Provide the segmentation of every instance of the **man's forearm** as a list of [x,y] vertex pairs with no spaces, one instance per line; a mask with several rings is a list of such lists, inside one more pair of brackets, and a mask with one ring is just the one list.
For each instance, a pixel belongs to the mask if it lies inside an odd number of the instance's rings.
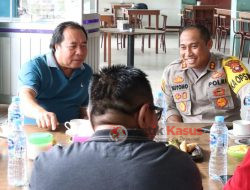
[[182,122],[182,120],[181,116],[177,115],[172,115],[167,118],[167,123],[171,123]]
[[35,98],[35,93],[34,91],[33,93],[31,89],[23,89],[19,94],[21,101],[21,108],[24,115],[33,118],[35,118],[42,112],[46,110],[38,104]]

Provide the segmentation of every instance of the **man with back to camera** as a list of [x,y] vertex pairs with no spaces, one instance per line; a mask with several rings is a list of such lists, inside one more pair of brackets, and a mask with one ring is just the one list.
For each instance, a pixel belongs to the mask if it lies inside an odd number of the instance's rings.
[[[87,34],[83,26],[81,26],[77,23],[69,21],[59,24],[54,31],[50,44],[51,52],[47,54],[36,57],[22,66],[19,75],[19,83],[20,87],[19,94],[21,101],[22,110],[25,116],[35,119],[38,127],[49,128],[55,130],[58,124],[72,119],[84,117],[84,107],[86,107],[88,103],[88,89],[89,81],[92,75],[92,69],[84,61],[87,55]],[[33,121],[27,121],[27,123],[32,122]]]
[[151,190],[172,189],[179,190],[183,189],[202,190],[201,177],[196,165],[187,154],[171,146],[166,147],[165,144],[152,141],[157,131],[157,123],[161,116],[162,108],[156,107],[153,103],[153,97],[150,85],[145,73],[135,68],[118,65],[105,68],[102,69],[99,74],[94,74],[90,86],[89,91],[90,99],[88,108],[88,112],[91,123],[95,132],[89,141],[84,143],[73,143],[67,148],[56,146],[49,151],[41,154],[35,160],[30,182],[30,189],[41,190],[55,190],[53,189],[68,190],[82,189],[91,190]]
[[211,53],[210,50],[213,44],[212,41],[211,36],[207,28],[201,25],[194,25],[184,28],[180,36],[180,60],[175,61],[167,66],[164,71],[162,81],[162,89],[165,94],[167,107],[167,112],[166,116],[167,122],[213,122],[215,115],[223,115],[226,121],[230,122],[234,120],[240,119],[240,113],[241,103],[249,90],[250,84],[250,78],[247,70],[243,64],[235,57],[228,57],[218,54]]

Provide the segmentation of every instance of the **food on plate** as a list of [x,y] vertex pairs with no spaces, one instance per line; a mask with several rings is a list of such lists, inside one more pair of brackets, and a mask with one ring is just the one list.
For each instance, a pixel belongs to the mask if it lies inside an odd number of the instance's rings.
[[197,143],[190,143],[188,144],[187,145],[187,152],[191,152],[194,151],[197,145]]
[[197,143],[188,143],[184,140],[180,140],[176,138],[174,138],[170,140],[169,139],[168,144],[172,145],[185,152],[190,153],[195,150],[195,149],[197,145]]
[[188,152],[187,149],[187,144],[185,140],[181,142],[180,146],[180,150],[185,151],[183,152]]

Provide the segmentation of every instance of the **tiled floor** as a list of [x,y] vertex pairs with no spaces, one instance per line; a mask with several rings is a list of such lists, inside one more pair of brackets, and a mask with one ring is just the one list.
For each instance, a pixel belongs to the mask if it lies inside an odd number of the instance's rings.
[[[179,54],[178,41],[178,37],[177,33],[170,33],[172,34],[167,34],[166,39],[166,46],[167,50],[166,55],[159,47],[159,53],[155,55],[155,44],[153,38],[151,43],[152,47],[147,49],[147,40],[145,40],[145,50],[143,54],[140,49],[141,45],[141,38],[140,36],[135,39],[135,55],[134,59],[135,67],[139,68],[147,74],[151,84],[153,92],[156,93],[160,88],[161,75],[166,65],[178,58]],[[127,57],[127,52],[126,48],[118,50],[116,48],[116,40],[113,36],[112,41],[112,64],[126,64],[127,62],[126,55]],[[0,123],[7,119],[7,105],[0,105]],[[101,49],[100,58],[100,67],[107,66],[107,62],[103,62],[103,49]],[[230,53],[229,52],[229,39],[227,42],[226,54]],[[246,58],[242,60],[244,63],[248,62]],[[245,65],[250,69],[250,65],[246,64]]]

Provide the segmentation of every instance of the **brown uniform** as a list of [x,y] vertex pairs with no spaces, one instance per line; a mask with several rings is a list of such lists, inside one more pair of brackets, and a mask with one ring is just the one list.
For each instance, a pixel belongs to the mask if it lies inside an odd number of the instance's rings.
[[[166,67],[163,74],[162,85],[162,89],[166,96],[167,112],[166,119],[172,115],[177,115],[181,116],[184,122],[213,122],[216,115],[222,115],[225,117],[225,121],[231,121],[240,119],[240,114],[241,102],[239,97],[245,98],[242,87],[238,92],[239,98],[237,95],[232,89],[228,83],[226,73],[222,64],[222,60],[226,58],[221,55],[211,53],[211,57],[207,66],[199,76],[195,73],[193,69],[187,67],[185,63],[180,60],[173,62]],[[249,88],[250,83],[244,86],[244,89]],[[245,72],[246,76],[249,81],[249,75]],[[238,65],[237,66],[241,68],[239,61],[237,60]]]

